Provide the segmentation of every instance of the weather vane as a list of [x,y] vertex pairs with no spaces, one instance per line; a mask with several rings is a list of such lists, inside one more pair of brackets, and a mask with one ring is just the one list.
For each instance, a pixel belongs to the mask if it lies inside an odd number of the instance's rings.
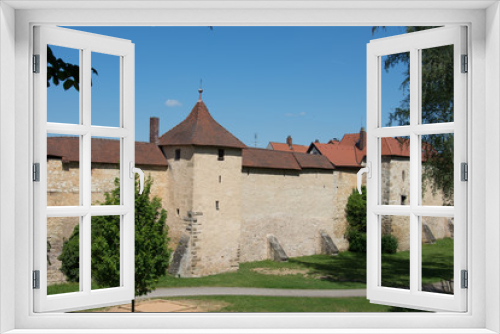
[[202,79],[200,79],[200,88],[198,89],[199,95],[199,101],[202,101],[202,95],[203,91],[202,86]]

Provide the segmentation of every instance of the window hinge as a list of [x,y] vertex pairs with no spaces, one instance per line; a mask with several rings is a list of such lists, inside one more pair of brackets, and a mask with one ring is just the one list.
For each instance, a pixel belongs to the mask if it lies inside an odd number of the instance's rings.
[[34,163],[33,166],[33,171],[32,169],[33,177],[33,181],[38,182],[40,181],[40,163]]
[[34,54],[33,57],[33,73],[40,73],[40,55],[38,54]]
[[463,54],[462,56],[461,54],[461,73],[468,73],[468,55]]
[[38,270],[34,270],[33,273],[33,289],[40,289],[40,271]]
[[461,181],[468,181],[468,164],[466,163],[461,163]]
[[467,289],[468,287],[468,271],[466,270],[461,270],[461,288],[463,289]]

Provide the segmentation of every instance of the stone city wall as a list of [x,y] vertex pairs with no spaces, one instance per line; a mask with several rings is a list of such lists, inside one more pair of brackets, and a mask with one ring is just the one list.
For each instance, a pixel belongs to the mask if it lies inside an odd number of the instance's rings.
[[[79,187],[80,179],[78,162],[62,163],[61,159],[47,159],[47,206],[79,206]],[[48,263],[48,284],[63,283],[65,279],[64,275],[60,272],[61,262],[57,259],[61,253],[64,241],[68,239],[71,235],[75,226],[80,222],[78,217],[56,217],[47,219]],[[92,204],[97,205],[104,200],[104,192],[110,192],[115,188],[114,179],[119,176],[119,170],[117,165],[113,164],[109,164],[93,163],[91,175]],[[151,191],[152,196],[157,196],[162,198],[163,207],[166,208],[167,201],[165,189],[167,188],[167,178],[166,171],[167,167],[143,166],[139,166],[144,172],[146,177],[151,176],[153,180],[153,185]]]
[[320,231],[325,231],[329,236],[334,236],[334,191],[333,172],[322,170],[306,170],[298,171],[248,168],[243,168],[242,178],[243,183],[242,223],[240,241],[240,261],[245,262],[263,260],[268,258],[268,236],[271,235],[277,238],[281,246],[289,257],[321,254],[321,238]]

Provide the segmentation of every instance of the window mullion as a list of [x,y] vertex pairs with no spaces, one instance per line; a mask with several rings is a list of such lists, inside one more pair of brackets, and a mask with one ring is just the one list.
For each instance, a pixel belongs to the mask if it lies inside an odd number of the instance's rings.
[[410,291],[415,294],[418,290],[418,280],[420,253],[419,249],[420,245],[418,237],[419,235],[418,216],[415,215],[414,210],[418,205],[420,192],[419,185],[419,154],[418,135],[414,133],[414,128],[419,124],[420,104],[420,53],[418,49],[412,49],[410,52],[410,125],[411,129],[410,140],[410,205],[411,209],[410,220]]
[[[91,216],[89,211],[83,216],[82,223],[82,229],[80,247],[80,285],[83,292],[90,293],[91,289]],[[82,125],[90,128],[91,124],[91,49],[85,48],[82,53],[83,57],[81,64],[81,77],[82,79],[80,92],[81,96],[81,117]],[[82,202],[84,207],[90,209],[91,203],[91,130],[82,136],[82,157],[81,161],[82,185]]]

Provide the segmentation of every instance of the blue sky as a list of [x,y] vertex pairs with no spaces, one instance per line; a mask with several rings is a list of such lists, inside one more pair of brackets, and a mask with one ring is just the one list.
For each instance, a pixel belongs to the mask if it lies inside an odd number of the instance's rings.
[[[346,133],[358,132],[361,124],[366,125],[366,45],[370,40],[403,33],[403,27],[392,27],[373,35],[370,27],[214,27],[212,31],[207,27],[70,27],[79,30],[127,39],[136,44],[136,140],[149,141],[149,117],[160,117],[160,134],[164,133],[184,119],[198,100],[199,79],[203,79],[203,99],[214,118],[247,145],[254,146],[256,132],[259,147],[266,147],[269,141],[284,142],[288,135],[292,135],[294,143],[307,145],[317,139],[324,143],[335,137],[340,138]],[[119,93],[118,80],[119,62],[116,56],[92,54],[92,65],[100,75],[93,75],[92,98],[92,124],[97,125],[118,126]],[[64,91],[61,86],[50,86],[48,94],[48,121],[73,123],[78,121],[78,93],[74,90]],[[384,115],[398,105],[403,96],[401,86],[403,67],[396,67],[388,74],[383,74],[383,99]],[[54,47],[55,56],[74,63],[78,62],[78,52]]]

